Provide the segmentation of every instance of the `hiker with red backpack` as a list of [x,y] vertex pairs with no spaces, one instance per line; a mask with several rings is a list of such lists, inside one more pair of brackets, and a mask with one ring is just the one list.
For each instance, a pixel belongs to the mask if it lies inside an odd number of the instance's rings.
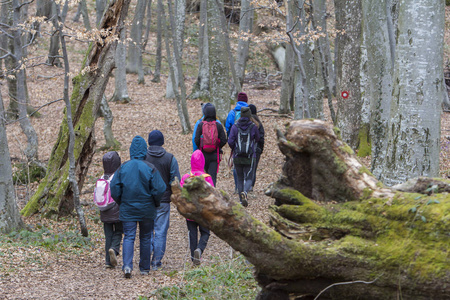
[[220,157],[222,153],[222,147],[228,142],[222,125],[216,119],[216,111],[214,105],[210,104],[204,108],[204,120],[198,125],[195,136],[195,143],[202,152],[205,158],[205,172],[211,175],[215,187],[220,163]]
[[248,206],[248,198],[247,196],[248,192],[252,186],[253,174],[253,165],[255,164],[256,154],[256,146],[260,138],[258,127],[251,121],[251,111],[249,107],[243,107],[241,110],[241,116],[237,123],[231,127],[230,134],[228,138],[228,142],[233,154],[233,161],[237,177],[237,188],[241,204],[246,207]]
[[122,223],[119,219],[119,205],[111,198],[110,184],[115,172],[121,166],[121,159],[119,155],[116,151],[110,151],[104,155],[102,160],[103,164],[104,173],[97,181],[94,190],[94,202],[100,210],[100,219],[103,223],[105,239],[105,264],[106,268],[114,268],[117,264],[117,256],[120,251],[120,246],[122,239],[123,230]]
[[[194,128],[192,138],[193,151],[197,150],[198,148],[196,144],[195,143],[195,137],[198,126],[203,120],[205,116],[204,115],[205,108],[206,108],[209,106],[213,106],[213,104],[209,103],[202,103],[202,107],[201,105],[202,111],[202,115],[196,122],[194,126]],[[220,120],[216,119],[217,122],[221,124]]]
[[[202,226],[196,222],[192,220],[187,219],[187,225],[189,237],[189,242],[192,262],[196,265],[200,264],[200,259],[207,245],[209,239],[210,233],[209,229]],[[211,176],[204,172],[205,166],[205,158],[201,150],[195,150],[191,157],[191,169],[190,173],[184,174],[180,182],[182,188],[187,179],[197,176],[202,176],[206,182],[213,186],[215,186]],[[200,232],[200,239],[198,239],[198,232]]]

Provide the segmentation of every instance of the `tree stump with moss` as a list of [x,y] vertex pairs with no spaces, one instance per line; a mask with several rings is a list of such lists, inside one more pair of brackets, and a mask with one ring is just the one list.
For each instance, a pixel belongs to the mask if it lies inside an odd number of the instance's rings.
[[450,299],[450,262],[449,258],[450,238],[450,198],[444,188],[450,183],[441,179],[442,185],[433,184],[434,189],[422,189],[425,194],[414,192],[401,192],[385,188],[362,165],[348,146],[339,139],[337,131],[322,121],[314,120],[291,121],[285,133],[278,131],[278,141],[280,149],[286,157],[281,179],[270,186],[266,193],[275,199],[275,205],[270,206],[270,226],[252,217],[247,210],[223,192],[213,188],[200,177],[188,179],[182,190],[177,181],[172,184],[173,195],[172,199],[181,214],[209,228],[218,236],[244,255],[255,267],[255,277],[262,289],[257,299],[312,299],[317,296],[321,299]]

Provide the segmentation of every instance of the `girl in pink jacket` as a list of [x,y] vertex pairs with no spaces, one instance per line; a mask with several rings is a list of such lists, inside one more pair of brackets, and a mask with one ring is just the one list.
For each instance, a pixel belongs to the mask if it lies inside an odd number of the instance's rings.
[[[196,222],[192,220],[187,219],[187,226],[189,234],[189,242],[191,254],[191,259],[194,265],[199,265],[201,256],[206,248],[210,233],[209,229],[205,228]],[[206,182],[213,186],[214,186],[213,181],[210,175],[204,172],[205,160],[204,156],[201,150],[197,150],[192,153],[191,159],[191,172],[184,175],[183,176],[180,183],[181,187],[183,187],[185,180],[192,177],[197,176],[203,176]],[[198,239],[198,232],[200,232],[200,239]]]

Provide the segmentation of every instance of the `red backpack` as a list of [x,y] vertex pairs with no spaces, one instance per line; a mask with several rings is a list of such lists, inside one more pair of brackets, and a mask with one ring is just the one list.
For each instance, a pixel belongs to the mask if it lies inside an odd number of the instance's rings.
[[202,136],[200,145],[200,149],[206,152],[213,152],[217,150],[220,143],[218,136],[216,121],[202,121]]

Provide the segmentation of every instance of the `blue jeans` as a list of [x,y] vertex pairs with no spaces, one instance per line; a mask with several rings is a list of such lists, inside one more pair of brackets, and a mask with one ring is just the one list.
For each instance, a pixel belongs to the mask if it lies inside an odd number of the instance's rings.
[[124,270],[128,266],[132,271],[133,269],[134,243],[136,235],[137,224],[139,223],[139,227],[140,235],[139,233],[140,247],[140,260],[139,267],[140,271],[149,271],[150,269],[151,238],[151,236],[154,226],[154,220],[147,220],[145,221],[122,221],[124,234],[123,245],[123,265],[122,269]]
[[154,230],[152,233],[152,250],[153,254],[151,262],[152,267],[161,267],[161,261],[165,254],[166,246],[167,234],[170,222],[170,203],[161,203],[157,210],[157,214],[156,218],[154,222]]
[[[187,221],[187,225],[189,236],[189,241],[191,256],[191,260],[193,260],[194,256],[194,251],[198,248],[201,250],[202,254],[203,254],[210,236],[210,231],[209,229],[202,226],[194,221],[189,220],[185,220]],[[198,239],[198,233],[200,230],[200,239]]]

